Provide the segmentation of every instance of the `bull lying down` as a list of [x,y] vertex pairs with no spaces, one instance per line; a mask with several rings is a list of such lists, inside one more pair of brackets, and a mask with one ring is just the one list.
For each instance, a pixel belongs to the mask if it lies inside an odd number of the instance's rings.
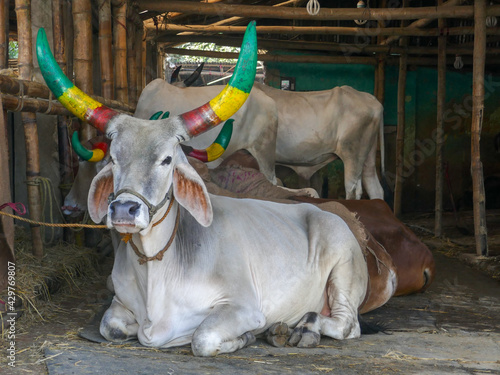
[[234,351],[254,341],[256,335],[282,322],[295,327],[289,342],[302,347],[317,346],[321,333],[336,339],[360,337],[358,310],[365,296],[368,279],[367,267],[359,244],[345,223],[337,216],[307,204],[288,205],[249,199],[236,199],[208,194],[201,178],[188,163],[179,144],[227,119],[243,104],[252,86],[256,62],[256,43],[255,22],[247,29],[234,75],[220,95],[202,107],[167,120],[147,121],[120,114],[95,101],[76,88],[60,71],[50,52],[43,29],[38,33],[37,50],[40,67],[49,88],[68,109],[106,134],[111,139],[110,154],[113,162],[102,170],[93,180],[89,197],[89,213],[94,221],[106,220],[108,227],[130,236],[131,247],[123,243],[117,248],[112,276],[116,294],[101,322],[101,334],[110,341],[120,341],[137,337],[145,346],[168,347],[191,343],[194,355],[207,356]]

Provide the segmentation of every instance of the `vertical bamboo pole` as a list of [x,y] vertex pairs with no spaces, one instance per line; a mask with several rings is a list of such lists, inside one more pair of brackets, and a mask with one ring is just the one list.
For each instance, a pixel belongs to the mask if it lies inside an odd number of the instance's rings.
[[[35,113],[22,113],[22,121],[24,130],[26,149],[26,168],[28,201],[31,220],[41,221],[42,217],[41,200],[39,186],[36,180],[40,175],[40,168],[38,134]],[[18,64],[19,70],[19,78],[25,80],[31,80],[33,67],[32,60],[31,10],[31,0],[15,0],[15,9],[17,17],[19,52]],[[31,224],[32,246],[32,254],[39,258],[43,257],[43,246],[39,224]]]
[[136,64],[136,56],[135,47],[136,38],[135,36],[136,32],[136,28],[135,24],[131,21],[133,9],[132,7],[128,7],[129,16],[127,20],[127,38],[126,42],[127,52],[127,71],[128,87],[129,103],[134,106],[136,102],[137,93]]
[[[446,95],[446,35],[441,35],[438,39],[438,62],[437,107],[436,161],[436,180],[435,203],[435,221],[434,232],[437,237],[442,236],[442,223],[443,201],[443,152],[444,140],[443,117]],[[441,18],[438,21],[438,29],[443,30],[446,24],[445,19]],[[438,0],[438,5],[441,6],[444,0]]]
[[136,37],[135,44],[135,48],[136,70],[136,86],[137,88],[136,99],[136,103],[142,91],[143,87],[143,70],[142,66],[143,66],[142,62],[143,52],[143,36],[144,30],[142,26],[141,27],[137,27],[136,32],[135,39]]
[[[64,23],[64,36],[67,41],[71,41],[74,40],[74,32],[72,10],[72,1],[62,1],[62,7]],[[74,63],[73,65],[74,58],[74,54],[73,43],[69,42],[65,44],[65,51],[66,71],[70,79],[73,80],[74,74]]]
[[0,69],[8,69],[8,62],[9,40],[9,0],[0,0]]
[[474,222],[476,249],[477,255],[488,256],[487,232],[485,206],[485,196],[483,176],[483,168],[480,156],[480,139],[482,128],[484,109],[484,83],[486,40],[486,0],[476,0],[474,3],[474,39],[473,62],[473,104],[472,119],[471,142],[471,169],[473,185],[473,202]]
[[111,9],[111,4],[110,0],[99,0],[99,40],[100,62],[101,71],[102,91],[102,96],[107,99],[114,99],[114,76],[113,67],[112,44],[112,32]]
[[[68,126],[70,119],[66,116],[57,116],[58,147],[60,182],[60,189],[63,200],[69,192],[73,179],[72,156],[69,141]],[[64,7],[61,0],[52,0],[53,29],[54,49],[54,56],[58,64],[64,73],[67,75],[64,31]],[[64,240],[70,243],[72,232],[65,227],[63,231]]]
[[115,79],[115,95],[117,100],[125,103],[129,103],[128,96],[127,73],[127,43],[126,41],[127,37],[126,33],[127,31],[126,26],[127,22],[126,18],[127,6],[127,1],[112,0],[113,10],[113,23],[114,51],[115,61],[114,65]]
[[[72,9],[74,28],[74,59],[75,81],[75,85],[88,95],[93,94],[92,67],[92,9],[90,0],[74,0]],[[83,122],[80,134],[81,140],[88,140],[96,136],[96,131],[93,127]]]
[[[400,55],[399,69],[398,88],[397,111],[397,124],[396,147],[396,176],[394,198],[394,212],[397,217],[401,216],[402,208],[401,210],[402,198],[403,175],[404,155],[405,118],[406,79],[407,75],[407,53],[405,52]],[[400,40],[400,47],[407,47],[407,38],[403,36]],[[404,0],[403,7],[407,7],[409,0]],[[404,26],[406,22],[402,21],[402,26]]]
[[[10,178],[9,153],[8,134],[7,111],[3,110],[2,102],[0,100],[0,204],[12,201]],[[6,286],[8,269],[7,266],[9,261],[14,262],[14,220],[6,216],[0,216],[0,292]],[[0,69],[8,69],[9,26],[9,0],[0,0]],[[5,212],[12,213],[10,209],[6,209]]]

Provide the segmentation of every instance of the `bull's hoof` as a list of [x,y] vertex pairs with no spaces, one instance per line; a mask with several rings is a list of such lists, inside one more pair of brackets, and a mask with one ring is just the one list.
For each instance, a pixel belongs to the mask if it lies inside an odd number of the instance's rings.
[[266,333],[266,339],[269,344],[276,347],[283,347],[286,345],[289,335],[289,329],[286,323],[279,322],[273,324]]
[[302,328],[295,329],[292,333],[288,342],[290,345],[299,347],[300,348],[310,348],[315,347],[319,345],[321,336],[319,333],[311,331],[305,327],[300,327]]

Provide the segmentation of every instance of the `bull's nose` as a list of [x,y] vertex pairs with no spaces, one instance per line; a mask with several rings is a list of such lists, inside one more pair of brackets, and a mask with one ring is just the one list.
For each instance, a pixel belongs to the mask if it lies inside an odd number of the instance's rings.
[[139,214],[140,208],[140,204],[136,202],[130,201],[123,202],[115,201],[110,204],[109,208],[111,216],[114,221],[132,221]]

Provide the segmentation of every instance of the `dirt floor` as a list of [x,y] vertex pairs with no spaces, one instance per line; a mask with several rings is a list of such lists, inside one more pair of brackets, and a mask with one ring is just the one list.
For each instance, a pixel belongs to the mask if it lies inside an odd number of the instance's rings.
[[472,212],[461,213],[458,228],[453,214],[445,214],[445,237],[441,239],[432,237],[433,215],[406,216],[404,220],[434,252],[437,264],[437,278],[426,293],[394,298],[381,308],[364,316],[368,321],[379,321],[387,325],[389,334],[366,335],[359,339],[340,342],[325,338],[316,349],[274,348],[259,340],[254,344],[235,353],[210,359],[193,357],[189,347],[160,350],[144,348],[137,343],[118,345],[106,343],[97,335],[98,315],[111,296],[106,287],[106,279],[111,269],[111,258],[106,258],[100,268],[101,276],[76,278],[38,306],[44,319],[36,314],[26,313],[16,321],[16,368],[8,367],[6,339],[1,342],[0,374],[115,374],[119,373],[214,374],[277,374],[290,373],[313,374],[387,374],[500,374],[500,211],[487,211],[490,258],[475,257],[474,237],[465,233],[464,227],[473,233]]

